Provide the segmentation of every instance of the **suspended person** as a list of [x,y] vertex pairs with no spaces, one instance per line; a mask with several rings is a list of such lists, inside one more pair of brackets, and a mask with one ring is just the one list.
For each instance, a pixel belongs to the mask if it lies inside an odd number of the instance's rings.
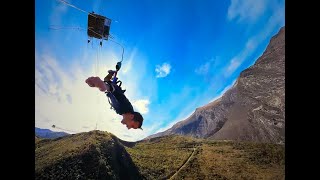
[[[111,101],[111,103],[109,102],[114,110],[115,110],[117,114],[122,115],[123,118],[121,122],[123,124],[129,129],[133,128],[134,129],[142,129],[141,127],[143,122],[143,118],[141,114],[139,112],[135,112],[130,102],[123,93],[126,91],[121,89],[121,83],[120,86],[117,83],[117,78],[116,77],[117,71],[109,70],[108,75],[104,78],[104,82],[98,77],[91,77],[87,78],[85,82],[91,87],[96,87],[102,92],[106,93],[106,94]],[[113,81],[111,81],[111,79],[113,75],[115,75],[113,79]]]

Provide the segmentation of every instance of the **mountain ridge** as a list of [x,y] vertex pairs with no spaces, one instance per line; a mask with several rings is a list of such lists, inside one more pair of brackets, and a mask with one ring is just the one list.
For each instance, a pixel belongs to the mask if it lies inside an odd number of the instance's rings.
[[188,118],[177,123],[167,130],[149,136],[145,139],[161,136],[174,134],[183,135],[189,135],[193,137],[200,138],[220,139],[246,141],[270,142],[277,143],[285,143],[284,135],[285,123],[285,27],[281,27],[277,34],[272,37],[268,45],[263,53],[256,61],[253,65],[242,71],[231,88],[226,91],[223,95],[214,101],[196,109]]

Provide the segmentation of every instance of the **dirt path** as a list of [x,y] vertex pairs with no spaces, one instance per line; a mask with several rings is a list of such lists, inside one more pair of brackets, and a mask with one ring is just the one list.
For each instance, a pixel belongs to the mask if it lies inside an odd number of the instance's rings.
[[197,148],[194,148],[193,151],[185,163],[168,179],[173,179],[181,170],[181,169],[185,167],[186,165],[190,160],[193,156]]

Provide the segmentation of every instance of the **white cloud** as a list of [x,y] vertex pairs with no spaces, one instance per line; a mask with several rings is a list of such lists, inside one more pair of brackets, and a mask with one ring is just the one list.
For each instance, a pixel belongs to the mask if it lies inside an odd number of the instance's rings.
[[165,77],[169,74],[171,69],[171,65],[167,63],[163,63],[162,65],[157,65],[155,71],[157,72],[157,76],[156,76],[157,78],[161,78]]
[[145,114],[149,112],[148,105],[150,104],[149,100],[148,100],[142,99],[144,100],[138,100],[133,102],[132,104],[136,110],[142,114]]
[[[47,128],[56,131],[63,129],[72,133],[90,131],[96,129],[111,132],[121,139],[129,141],[135,141],[147,136],[147,134],[151,132],[145,127],[143,131],[135,130],[128,130],[125,125],[120,124],[122,117],[111,110],[106,96],[96,88],[89,87],[85,82],[86,78],[93,76],[98,76],[103,78],[105,75],[105,71],[95,71],[95,64],[88,68],[82,67],[78,64],[75,63],[66,70],[65,71],[55,58],[49,55],[38,55],[36,52],[35,86],[35,126],[41,128]],[[135,99],[136,105],[143,112],[147,112],[149,100],[141,99],[132,96],[127,99]],[[101,64],[99,69],[107,69],[114,66],[114,62],[110,58],[110,56],[102,56],[101,59],[103,59],[109,64]],[[134,92],[134,88],[127,87],[131,89],[129,90]],[[52,124],[57,127],[53,129]],[[94,58],[90,58],[94,62]],[[78,60],[74,62],[82,62]]]
[[228,16],[227,14],[228,20],[238,19],[238,22],[246,21],[253,22],[256,20],[265,12],[268,1],[266,0],[231,0],[231,3],[228,9]]
[[247,42],[243,50],[244,51],[239,52],[236,56],[231,59],[230,63],[226,69],[225,74],[223,75],[227,76],[231,75],[244,61],[245,59],[253,53],[259,44],[266,40],[266,38],[271,36],[271,34],[276,28],[280,28],[284,23],[284,7],[278,5],[277,7],[276,5],[273,13],[269,18],[267,22],[260,32],[254,36],[251,37]]

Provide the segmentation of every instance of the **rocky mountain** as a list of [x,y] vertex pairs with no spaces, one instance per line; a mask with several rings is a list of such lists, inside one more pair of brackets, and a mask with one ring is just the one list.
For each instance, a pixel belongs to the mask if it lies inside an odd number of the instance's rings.
[[152,135],[145,139],[174,134],[184,135],[201,138],[220,139],[246,141],[268,142],[277,143],[284,143],[285,139],[285,27],[282,27],[278,33],[272,37],[265,51],[258,59],[255,64],[241,72],[234,85],[218,99],[202,107],[196,109],[194,113],[186,119],[179,122],[169,129],[163,132]]
[[41,138],[52,138],[50,139],[66,136],[70,134],[63,132],[55,132],[48,129],[44,129],[35,127],[35,135]]

